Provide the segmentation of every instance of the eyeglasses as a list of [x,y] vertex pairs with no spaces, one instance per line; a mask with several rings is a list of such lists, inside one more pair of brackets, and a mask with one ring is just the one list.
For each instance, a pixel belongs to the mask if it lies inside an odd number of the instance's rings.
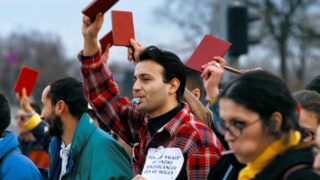
[[260,121],[260,118],[257,119],[249,123],[244,122],[241,120],[236,119],[232,119],[230,123],[227,123],[230,125],[226,125],[226,123],[222,120],[218,123],[217,124],[218,129],[224,136],[228,131],[232,136],[237,137],[239,137],[242,133],[243,130],[256,123]]
[[15,120],[21,120],[23,122],[27,120],[27,117],[24,115],[16,115],[15,118]]
[[305,142],[309,142],[315,140],[316,136],[316,133],[313,132],[309,130],[305,129],[303,129],[302,133],[303,141]]

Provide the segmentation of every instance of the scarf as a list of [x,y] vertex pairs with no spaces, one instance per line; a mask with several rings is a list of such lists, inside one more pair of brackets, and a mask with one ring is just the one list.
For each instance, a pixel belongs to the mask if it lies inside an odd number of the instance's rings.
[[301,135],[299,131],[291,131],[289,134],[289,139],[288,137],[289,142],[286,144],[284,144],[285,135],[284,135],[279,139],[271,143],[256,159],[251,162],[248,163],[247,166],[242,169],[239,173],[238,180],[249,180],[254,179],[256,174],[257,174],[265,167],[278,155],[283,153],[289,149],[299,144],[301,137]]

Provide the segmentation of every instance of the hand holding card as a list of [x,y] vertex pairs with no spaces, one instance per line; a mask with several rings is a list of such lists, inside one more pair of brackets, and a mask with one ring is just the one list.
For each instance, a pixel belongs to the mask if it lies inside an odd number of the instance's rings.
[[208,63],[208,62],[212,61],[213,57],[223,57],[230,47],[231,43],[210,35],[205,35],[204,37],[190,58],[185,65],[199,72],[203,72],[201,66]]
[[23,66],[20,71],[20,73],[18,77],[14,88],[14,92],[21,94],[22,93],[22,89],[25,88],[27,93],[27,96],[30,96],[35,84],[39,73],[35,70],[25,66]]

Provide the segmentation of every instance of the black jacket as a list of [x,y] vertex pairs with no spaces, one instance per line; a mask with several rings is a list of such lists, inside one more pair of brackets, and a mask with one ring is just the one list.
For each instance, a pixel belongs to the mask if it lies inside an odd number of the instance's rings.
[[[312,148],[308,148],[294,149],[286,152],[282,155],[278,156],[259,173],[256,175],[255,180],[284,180],[284,175],[288,177],[285,180],[320,180],[320,175],[319,175],[313,171],[312,167],[314,159],[314,156],[312,152]],[[208,177],[208,179],[214,179],[221,180],[225,178],[227,180],[237,180],[239,171],[245,166],[238,162],[232,154],[223,156],[222,156],[215,167],[210,170]],[[290,173],[291,169],[296,169]]]
[[[312,167],[314,159],[314,156],[312,152],[312,147],[307,148],[295,149],[287,151],[284,154],[277,157],[269,164],[259,173],[256,175],[255,180],[264,180],[268,179],[273,180],[283,179],[286,174],[287,176],[286,180],[320,180],[320,176],[316,173],[313,171]],[[299,165],[304,165],[304,167],[303,168],[299,168],[296,170],[290,173],[288,173],[290,169],[298,166]]]
[[222,179],[227,180],[237,180],[239,171],[245,166],[239,162],[235,157],[233,154],[226,154],[228,155],[223,155],[219,160],[215,166],[211,168],[207,179],[222,180]]

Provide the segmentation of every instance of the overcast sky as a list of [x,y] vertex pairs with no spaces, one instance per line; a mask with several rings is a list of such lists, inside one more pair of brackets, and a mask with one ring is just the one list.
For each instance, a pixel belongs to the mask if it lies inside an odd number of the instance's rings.
[[[91,2],[91,0],[0,0],[0,20],[1,24],[0,31],[0,36],[4,37],[13,32],[21,32],[21,33],[34,30],[45,33],[56,34],[60,36],[62,41],[65,46],[66,53],[68,57],[75,56],[82,47],[83,44],[81,30],[82,17],[81,10]],[[147,45],[162,43],[176,37],[178,33],[164,24],[158,24],[153,12],[156,6],[161,5],[161,1],[155,0],[119,0],[119,2],[114,5],[111,10],[117,10],[132,11],[133,13],[136,39]],[[111,55],[110,59],[118,59],[122,57],[126,58],[126,49],[122,47],[116,47],[111,49]],[[111,22],[110,11],[105,14],[105,22],[99,36],[100,38],[111,29]]]

